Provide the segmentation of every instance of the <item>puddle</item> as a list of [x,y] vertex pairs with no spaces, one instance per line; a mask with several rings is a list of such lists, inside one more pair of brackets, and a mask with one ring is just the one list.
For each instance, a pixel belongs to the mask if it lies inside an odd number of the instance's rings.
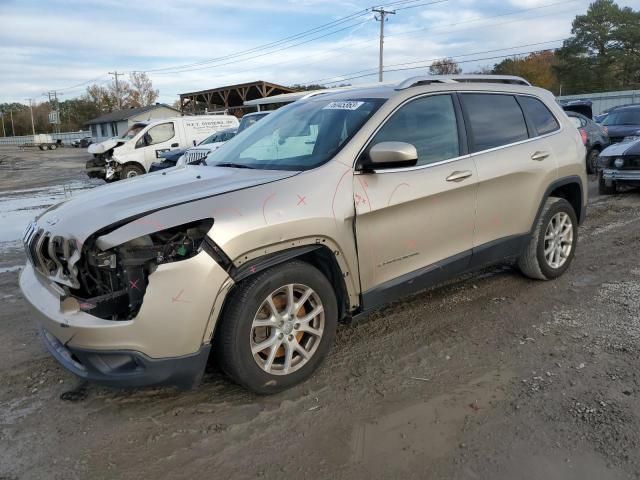
[[374,472],[415,472],[418,467],[425,464],[425,459],[434,460],[447,455],[453,450],[459,448],[460,438],[467,418],[488,412],[492,407],[491,403],[504,399],[504,392],[502,388],[511,377],[508,373],[491,372],[458,389],[454,393],[435,397],[426,401],[397,408],[387,414],[383,413],[375,420],[355,428],[351,438],[352,459],[366,466],[367,470]]
[[94,186],[84,182],[77,181],[68,184],[39,188],[26,189],[4,192],[0,197],[0,223],[2,227],[0,231],[0,242],[10,242],[20,240],[27,224],[41,212],[50,206],[60,202],[77,192],[91,188]]

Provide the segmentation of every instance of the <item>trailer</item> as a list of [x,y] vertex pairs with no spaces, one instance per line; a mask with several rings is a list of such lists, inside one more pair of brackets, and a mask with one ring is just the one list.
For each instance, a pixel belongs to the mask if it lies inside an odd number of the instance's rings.
[[23,144],[22,148],[32,147],[32,149],[36,147],[43,151],[46,150],[53,150],[64,145],[61,139],[54,140],[52,134],[37,134],[33,136],[33,142]]

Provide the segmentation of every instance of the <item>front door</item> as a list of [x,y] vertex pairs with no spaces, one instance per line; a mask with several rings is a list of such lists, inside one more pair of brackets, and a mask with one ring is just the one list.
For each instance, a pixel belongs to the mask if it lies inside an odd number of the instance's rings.
[[145,169],[148,171],[151,164],[158,161],[160,153],[179,147],[179,141],[174,122],[170,122],[162,123],[150,128],[141,139],[145,142],[144,151]]
[[383,169],[370,174],[358,172],[354,177],[354,197],[356,208],[356,233],[364,308],[371,308],[392,299],[398,294],[409,293],[441,280],[443,275],[463,270],[468,265],[472,247],[475,218],[477,174],[474,162],[466,153],[464,135],[459,127],[462,122],[456,98],[448,94],[436,94],[413,99],[401,106],[383,125],[368,145],[367,150],[379,143],[392,141],[409,143],[415,146],[418,153],[418,161],[415,167]]

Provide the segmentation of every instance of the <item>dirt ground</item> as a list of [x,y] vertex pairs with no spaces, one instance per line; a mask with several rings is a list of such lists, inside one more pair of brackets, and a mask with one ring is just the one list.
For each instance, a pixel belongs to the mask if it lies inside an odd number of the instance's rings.
[[499,266],[396,303],[340,330],[327,362],[310,381],[279,395],[258,398],[231,383],[212,366],[199,389],[185,393],[166,388],[119,392],[93,386],[83,387],[45,352],[18,288],[18,268],[25,260],[19,240],[23,225],[43,207],[100,181],[88,182],[82,171],[87,152],[70,149],[48,152],[0,149],[0,479],[194,478],[203,474],[211,478],[416,479],[640,479],[640,193],[635,190],[609,197],[598,197],[591,182],[592,198],[574,262],[567,274],[552,283],[527,280],[510,266]]

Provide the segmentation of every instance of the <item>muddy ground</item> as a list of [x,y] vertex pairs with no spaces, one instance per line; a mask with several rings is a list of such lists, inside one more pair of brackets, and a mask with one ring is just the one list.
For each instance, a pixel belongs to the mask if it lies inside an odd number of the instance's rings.
[[350,326],[341,327],[327,363],[310,381],[277,396],[257,397],[232,384],[212,366],[199,389],[185,393],[169,389],[117,391],[94,387],[77,389],[78,381],[56,364],[43,347],[18,288],[18,267],[25,260],[18,239],[24,223],[47,204],[102,182],[89,182],[81,171],[87,153],[71,149],[48,152],[0,149],[0,479],[149,478],[232,478],[573,479],[640,478],[640,195],[636,190],[609,197],[598,197],[593,182],[591,203],[573,266],[564,277],[552,282],[527,281],[512,266],[499,266],[396,303]]

